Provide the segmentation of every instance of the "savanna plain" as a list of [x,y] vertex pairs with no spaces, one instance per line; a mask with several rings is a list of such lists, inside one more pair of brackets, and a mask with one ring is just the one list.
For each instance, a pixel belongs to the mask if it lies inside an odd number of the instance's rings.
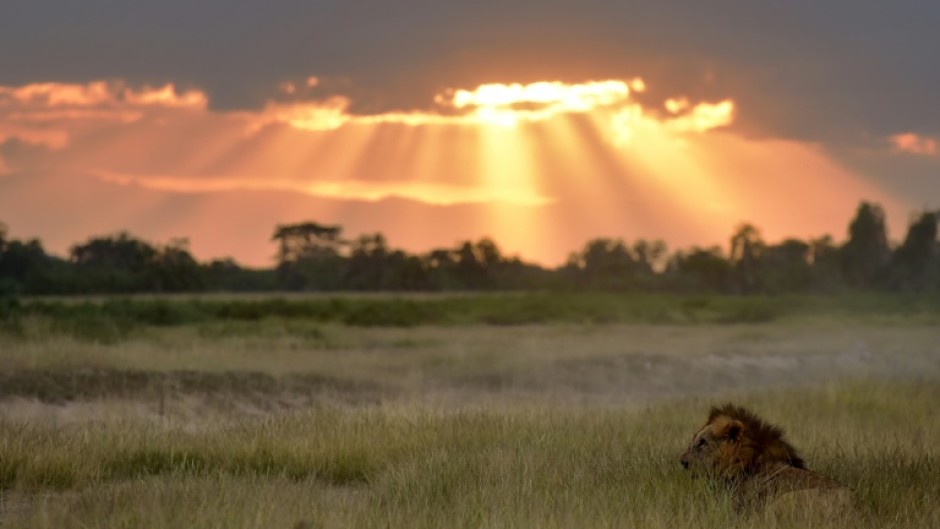
[[685,474],[677,459],[713,405],[733,400],[783,427],[810,467],[851,486],[859,500],[859,517],[833,522],[844,527],[940,528],[940,301],[921,296],[840,295],[760,297],[521,293],[476,295],[234,296],[0,300],[0,527],[55,528],[578,527],[765,527],[735,512],[726,490]]

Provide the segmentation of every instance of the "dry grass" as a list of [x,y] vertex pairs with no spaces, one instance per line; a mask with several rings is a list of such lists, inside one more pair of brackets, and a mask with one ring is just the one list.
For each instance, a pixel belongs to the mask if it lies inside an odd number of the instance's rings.
[[940,328],[922,320],[818,318],[742,324],[565,323],[505,326],[474,324],[401,328],[361,327],[287,318],[142,327],[116,341],[98,342],[61,330],[52,319],[31,316],[17,322],[17,333],[0,336],[0,527],[175,527],[751,527],[755,521],[736,517],[724,492],[684,475],[676,459],[714,401],[730,399],[746,404],[785,429],[811,467],[851,485],[864,505],[863,519],[843,522],[844,527],[932,528],[940,525],[940,481],[940,420],[934,408],[940,400]]
[[[668,402],[648,409],[547,408],[522,406],[471,411],[435,410],[414,406],[324,407],[276,418],[226,419],[194,429],[140,420],[63,426],[2,422],[1,460],[5,524],[20,527],[290,527],[300,521],[326,527],[742,527],[750,523],[734,516],[724,494],[682,473],[676,459],[686,441],[702,420],[709,398]],[[940,397],[940,386],[933,384],[904,385],[867,383],[834,385],[818,391],[766,393],[743,399],[774,421],[786,425],[810,466],[840,479],[855,489],[864,504],[865,517],[845,527],[935,527],[940,506],[926,500],[939,494],[940,423],[932,406]]]

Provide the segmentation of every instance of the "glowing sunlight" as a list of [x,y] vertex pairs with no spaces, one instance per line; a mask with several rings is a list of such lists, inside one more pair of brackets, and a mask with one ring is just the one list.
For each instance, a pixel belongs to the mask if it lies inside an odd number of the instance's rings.
[[[647,108],[632,96],[648,88],[642,79],[610,79],[581,82],[490,83],[441,91],[425,108],[366,114],[354,112],[349,96],[309,97],[322,81],[313,76],[276,86],[279,96],[257,110],[213,111],[204,92],[178,89],[173,85],[134,87],[118,81],[81,84],[49,83],[0,88],[0,143],[11,139],[50,150],[41,163],[48,172],[89,175],[117,195],[142,192],[191,197],[195,208],[211,200],[214,211],[225,210],[225,199],[250,193],[259,201],[303,197],[320,201],[301,216],[343,224],[350,204],[402,200],[396,208],[380,208],[366,228],[375,231],[392,222],[404,224],[388,236],[413,249],[453,242],[427,224],[428,208],[453,208],[456,224],[471,226],[477,236],[497,234],[506,251],[554,265],[589,237],[601,235],[668,239],[674,245],[721,241],[738,222],[751,219],[762,224],[767,234],[809,234],[836,229],[860,197],[881,200],[890,210],[893,199],[834,164],[810,145],[747,139],[726,130],[734,122],[737,109],[734,100],[698,101],[677,94]],[[895,150],[932,155],[936,144],[914,135],[899,135],[893,139]],[[0,157],[0,175],[30,170],[35,164],[28,156]],[[811,205],[801,215],[775,209],[782,196]],[[238,233],[228,235],[236,258],[251,263],[264,263],[265,256],[237,252]],[[303,204],[273,209],[268,224],[298,219],[283,216],[289,211],[304,211]],[[114,221],[115,228],[133,227],[127,217]],[[161,201],[139,197],[155,209]],[[804,168],[794,180],[793,166]],[[89,220],[88,231],[102,223]],[[200,253],[198,232],[193,251]]]

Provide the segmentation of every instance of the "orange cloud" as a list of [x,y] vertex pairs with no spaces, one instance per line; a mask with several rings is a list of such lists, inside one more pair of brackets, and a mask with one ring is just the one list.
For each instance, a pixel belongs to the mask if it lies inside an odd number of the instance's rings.
[[691,108],[688,112],[666,121],[666,125],[671,129],[682,132],[704,132],[716,128],[730,125],[733,120],[735,107],[733,101],[727,100],[717,103],[700,103]]
[[85,84],[42,83],[30,84],[18,87],[0,86],[0,107],[16,104],[28,106],[53,107],[62,106],[94,106],[113,101],[113,95],[107,82],[102,81]]
[[179,108],[206,109],[209,100],[203,92],[195,90],[189,90],[178,94],[175,86],[171,83],[159,88],[146,87],[140,90],[123,89],[123,101],[133,106],[146,106],[151,105],[169,108]]
[[247,112],[240,114],[251,123],[247,129],[249,133],[253,133],[270,124],[279,123],[286,124],[298,130],[313,131],[327,131],[337,129],[348,123],[353,119],[347,112],[350,102],[346,97],[334,97],[324,101],[297,103],[268,103],[260,113]]
[[204,93],[193,89],[178,94],[174,84],[170,83],[162,87],[144,87],[140,89],[134,89],[121,82],[96,81],[85,84],[51,83],[35,83],[16,87],[0,86],[0,108],[15,106],[19,108],[43,109],[65,107],[159,106],[177,108],[185,107],[202,109],[206,107],[208,100]]
[[[335,96],[326,100],[286,103],[271,102],[257,115],[245,113],[244,117],[250,121],[248,132],[253,133],[270,124],[283,123],[300,130],[313,131],[329,131],[348,125],[391,123],[413,126],[430,125],[496,125],[513,127],[522,122],[545,121],[564,114],[583,114],[608,111],[613,112],[636,105],[629,102],[631,91],[641,92],[646,89],[645,82],[639,78],[629,80],[609,80],[568,83],[548,81],[527,84],[513,83],[492,83],[480,85],[473,89],[448,90],[437,95],[434,100],[440,108],[434,111],[397,112],[367,115],[351,115],[348,110],[351,104],[348,98]],[[703,131],[730,124],[733,118],[733,102],[728,100],[715,104],[701,103],[671,120],[670,126],[679,131]],[[668,108],[674,108],[673,115],[689,108],[688,99],[676,100],[669,99],[666,104]]]
[[[271,253],[264,232],[276,223],[311,217],[345,225],[351,232],[383,229],[396,244],[418,251],[463,237],[495,235],[506,250],[555,265],[591,236],[666,238],[673,246],[720,242],[741,220],[756,222],[769,237],[840,231],[860,198],[877,200],[894,209],[891,199],[832,161],[824,153],[806,144],[753,140],[720,129],[735,120],[735,101],[701,102],[675,96],[650,109],[631,97],[646,86],[640,79],[570,83],[490,84],[442,92],[422,110],[354,115],[350,98],[337,96],[316,100],[272,101],[256,111],[221,112],[210,109],[205,94],[173,87],[131,88],[119,82],[97,82],[84,85],[39,84],[0,89],[0,142],[13,138],[57,149],[53,152],[25,149],[0,161],[0,172],[17,172],[1,182],[0,210],[20,212],[7,223],[31,217],[37,236],[63,218],[64,210],[89,230],[150,228],[144,235],[158,239],[194,233],[194,249],[204,257],[232,254],[248,264],[267,264]],[[64,189],[57,208],[29,208],[30,201],[49,188]],[[196,233],[210,225],[213,254],[204,254]],[[924,152],[937,148],[917,137],[900,142]],[[198,221],[214,217],[238,220],[238,225]],[[292,80],[300,98],[311,80]],[[262,241],[245,251],[247,231]],[[43,177],[17,178],[24,169]],[[794,214],[792,203],[806,204]]]
[[[717,103],[702,102],[692,107],[686,98],[680,99],[668,99],[664,105],[673,116],[665,119],[646,113],[640,105],[634,104],[626,106],[612,115],[609,121],[610,131],[610,138],[615,145],[629,145],[635,135],[640,134],[663,136],[663,131],[678,133],[694,132],[700,133],[732,124],[735,108],[733,101],[727,100]],[[680,145],[684,140],[678,135],[669,136],[669,140]]]
[[472,109],[472,115],[482,122],[509,125],[513,125],[521,120],[540,121],[562,113],[584,113],[596,109],[624,103],[630,95],[630,85],[628,81],[614,80],[607,80],[573,84],[558,82],[539,82],[527,84],[506,84],[496,83],[480,85],[475,90],[456,90],[450,98],[442,94],[437,97],[438,102],[450,105],[457,109]]
[[145,113],[171,109],[197,111],[206,111],[209,99],[199,90],[178,91],[172,83],[159,87],[132,88],[121,82],[96,81],[85,84],[51,83],[34,83],[16,87],[0,86],[0,142],[13,138],[28,143],[59,149],[67,145],[74,134],[80,134],[91,124],[106,122],[129,123],[142,119]]
[[532,193],[530,189],[499,186],[465,186],[442,183],[405,181],[399,182],[374,182],[358,180],[343,180],[339,181],[321,180],[308,182],[285,179],[259,178],[227,178],[221,177],[197,180],[190,177],[160,176],[139,176],[101,172],[97,174],[102,181],[123,185],[136,185],[150,189],[180,193],[201,193],[235,191],[289,191],[302,193],[321,198],[375,202],[390,198],[402,198],[414,200],[428,204],[446,206],[458,204],[482,204],[500,202],[525,206],[541,206],[553,203],[553,199]]
[[61,149],[69,143],[69,135],[67,131],[58,129],[51,129],[40,127],[32,127],[20,126],[13,122],[5,122],[0,121],[0,144],[12,139],[18,140],[31,145],[40,145],[52,149]]
[[481,85],[473,90],[456,90],[450,102],[455,108],[476,107],[504,107],[511,108],[516,105],[525,104],[536,104],[551,107],[555,106],[576,111],[586,111],[598,106],[608,105],[623,101],[629,96],[630,90],[628,84],[623,81],[611,80],[607,81],[597,81],[578,84],[568,84],[560,82],[537,82],[525,85],[519,84],[505,84],[497,83]]
[[894,152],[908,153],[912,154],[932,156],[938,154],[938,144],[936,139],[909,132],[895,135],[890,137]]
[[667,99],[664,103],[665,108],[672,114],[678,114],[683,111],[689,107],[689,100],[684,97],[680,98],[671,98]]

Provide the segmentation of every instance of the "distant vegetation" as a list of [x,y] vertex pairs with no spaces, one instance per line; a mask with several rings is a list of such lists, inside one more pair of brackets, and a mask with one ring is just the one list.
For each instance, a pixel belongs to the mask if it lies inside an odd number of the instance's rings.
[[670,251],[662,241],[607,239],[592,239],[579,251],[572,253],[565,265],[551,270],[504,254],[491,239],[468,241],[416,255],[390,247],[382,233],[362,235],[352,240],[344,238],[342,227],[309,222],[277,226],[271,239],[279,245],[274,269],[247,269],[229,259],[200,263],[190,254],[185,238],[157,246],[124,233],[97,237],[72,247],[66,259],[47,254],[39,240],[10,239],[7,229],[0,223],[0,295],[56,295],[121,293],[279,291],[478,291],[501,290],[600,290],[620,292],[770,294],[801,292],[826,293],[850,290],[940,291],[940,244],[937,239],[938,212],[923,212],[913,218],[903,241],[895,245],[889,242],[882,207],[863,201],[850,222],[846,241],[837,242],[829,235],[811,240],[787,239],[775,244],[765,242],[755,226],[744,224],[733,233],[727,252],[718,246]]

